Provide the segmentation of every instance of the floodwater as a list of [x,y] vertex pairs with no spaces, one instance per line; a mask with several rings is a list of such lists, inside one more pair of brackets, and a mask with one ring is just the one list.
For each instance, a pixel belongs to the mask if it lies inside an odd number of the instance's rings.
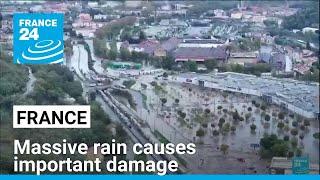
[[[257,150],[250,147],[250,143],[259,144],[260,139],[265,133],[270,134],[277,134],[281,139],[285,135],[289,135],[290,139],[294,138],[289,131],[281,131],[277,128],[278,118],[272,118],[272,112],[276,113],[280,112],[279,107],[273,105],[267,107],[265,113],[270,115],[271,119],[268,126],[261,115],[262,110],[255,107],[252,103],[252,99],[261,104],[260,100],[255,97],[246,96],[238,94],[228,94],[225,98],[223,93],[219,91],[206,90],[193,86],[185,86],[178,84],[161,85],[168,93],[155,93],[153,87],[145,81],[144,77],[139,79],[137,83],[133,87],[136,91],[131,91],[137,103],[137,113],[141,118],[147,122],[152,130],[156,129],[170,141],[176,143],[182,142],[185,143],[193,141],[197,142],[201,141],[203,145],[198,145],[199,152],[206,156],[221,157],[216,154],[222,152],[215,150],[222,144],[229,144],[230,156],[239,157],[246,157],[250,159],[250,153],[254,158],[251,160],[258,159]],[[298,141],[298,147],[303,149],[304,155],[309,155],[313,163],[319,163],[319,141],[313,138],[313,133],[318,132],[319,126],[318,122],[311,120],[311,124],[306,131],[299,130],[299,134],[296,138]],[[240,115],[244,117],[248,112],[247,108],[252,107],[251,118],[242,122],[235,124],[236,130],[234,134],[230,132],[226,135],[213,136],[211,124],[213,124],[217,127],[218,121],[222,116],[228,123],[233,124],[231,115],[218,110],[217,106],[221,106],[229,111],[238,111]],[[203,110],[207,108],[211,110],[211,114],[215,115],[208,118],[208,128],[203,128],[207,134],[202,138],[196,137],[196,131],[200,128],[201,124],[195,121],[192,115],[195,108],[199,108]],[[174,109],[180,109],[187,114],[185,119],[189,119],[189,127],[180,123],[177,119],[177,114]],[[292,121],[295,121],[290,117],[285,117],[288,127],[292,130]],[[146,90],[142,90],[139,81],[149,85]],[[141,93],[148,97],[144,104],[147,104],[147,110],[143,104],[143,99]],[[251,130],[250,125],[254,123],[257,127],[254,134]],[[162,107],[160,98],[166,98],[167,101]],[[205,158],[208,162],[206,167],[211,167],[210,163],[212,163],[209,159]],[[302,140],[298,139],[300,134],[305,135]],[[173,100],[179,99],[178,106]],[[261,168],[265,169],[263,161]],[[245,173],[242,169],[239,173]]]

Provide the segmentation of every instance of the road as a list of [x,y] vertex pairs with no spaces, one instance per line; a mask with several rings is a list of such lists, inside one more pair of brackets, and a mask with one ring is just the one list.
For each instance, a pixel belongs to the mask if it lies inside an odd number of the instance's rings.
[[[98,84],[93,76],[105,75],[101,67],[102,63],[95,63],[94,69],[98,74],[94,74],[94,72],[89,73],[90,71],[88,67],[88,54],[82,45],[75,45],[73,48],[74,52],[70,62],[69,67],[79,78],[83,87],[86,98],[87,98],[89,90],[93,88],[97,91],[98,99],[101,98],[99,101],[102,105],[103,109],[109,114],[107,109],[111,109],[118,118],[115,120],[120,123],[129,136],[134,142],[143,144],[150,143],[159,143],[158,139],[153,135],[149,127],[143,128],[141,126],[141,121],[139,117],[122,104],[120,103],[114,98],[111,95],[108,91],[102,89],[110,88],[110,86],[106,86],[104,85],[100,86],[90,87],[89,86],[94,83]],[[162,155],[158,155],[154,154],[149,157],[155,161],[166,160],[176,160],[175,156]],[[185,172],[185,168],[180,164],[180,171]],[[90,41],[87,41],[90,49],[92,46],[90,48]],[[117,84],[118,82],[114,80],[113,84]],[[93,49],[90,50],[93,52]],[[148,129],[148,131],[145,130]]]

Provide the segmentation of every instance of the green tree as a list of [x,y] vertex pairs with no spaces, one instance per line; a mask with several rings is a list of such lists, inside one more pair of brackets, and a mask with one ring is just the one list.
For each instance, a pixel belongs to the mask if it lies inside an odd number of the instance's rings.
[[169,70],[173,70],[172,69],[175,63],[174,58],[171,56],[165,56],[167,57],[163,57],[161,63],[162,68]]
[[234,126],[231,126],[231,129],[232,133],[235,133],[236,129],[236,126],[232,125]]
[[131,55],[131,54],[128,49],[124,48],[121,48],[120,51],[120,56],[121,60],[128,61],[130,59]]
[[200,129],[196,131],[196,136],[201,138],[202,137],[205,135],[205,131],[204,130],[200,128]]
[[219,135],[219,131],[217,130],[213,130],[212,135],[214,136],[218,136]]
[[265,121],[269,122],[271,118],[269,114],[266,114],[265,117]]
[[294,136],[296,136],[298,134],[298,130],[297,129],[293,129],[289,132]]
[[162,107],[164,104],[166,104],[167,100],[166,98],[161,98]]
[[196,72],[197,70],[197,63],[194,61],[187,61],[189,62],[185,62],[185,65],[187,69],[188,70],[192,72]]
[[212,69],[217,68],[217,61],[213,59],[212,60],[208,60],[204,61],[204,63],[205,67],[209,70],[214,70]]
[[320,135],[320,132],[316,132],[318,133],[314,133],[313,136],[315,139],[319,139]]
[[279,129],[283,129],[284,125],[284,123],[283,122],[279,122],[277,126]]
[[251,124],[250,127],[251,131],[255,131],[256,129],[256,125],[255,124]]
[[220,149],[223,153],[223,154],[227,154],[228,153],[229,145],[225,144],[221,144]]

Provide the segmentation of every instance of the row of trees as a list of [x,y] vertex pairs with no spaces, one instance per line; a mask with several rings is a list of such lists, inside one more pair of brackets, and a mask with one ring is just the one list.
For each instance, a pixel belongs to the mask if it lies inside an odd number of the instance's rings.
[[283,21],[282,26],[286,29],[292,30],[293,29],[301,29],[305,27],[311,27],[316,25],[319,24],[319,11],[318,6],[319,8],[319,2],[314,1],[309,7],[302,9],[295,14],[291,16],[285,17]]
[[[124,17],[119,19],[116,21],[111,22],[99,29],[95,32],[95,38],[93,39],[94,53],[99,57],[106,58],[115,59],[115,54],[116,50],[114,44],[117,37],[120,33],[121,29],[124,27],[131,26],[135,23],[136,19],[135,17],[127,16],[129,17]],[[107,41],[111,41],[114,43],[110,45],[110,49],[107,48],[106,43]]]
[[209,71],[210,71],[216,68],[220,71],[225,72],[229,71],[233,72],[249,74],[253,74],[258,76],[262,73],[269,72],[271,72],[271,66],[268,64],[264,63],[260,63],[249,66],[245,66],[238,64],[219,64],[217,60],[208,60],[204,62],[204,64]]

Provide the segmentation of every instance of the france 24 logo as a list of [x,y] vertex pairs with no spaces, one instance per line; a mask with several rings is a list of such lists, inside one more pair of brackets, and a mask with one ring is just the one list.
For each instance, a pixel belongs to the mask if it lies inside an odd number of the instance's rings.
[[57,13],[15,13],[13,19],[13,37],[14,40],[13,43],[14,48],[13,53],[14,63],[19,64],[48,64],[63,63],[63,53],[64,49],[63,40],[63,14]]

